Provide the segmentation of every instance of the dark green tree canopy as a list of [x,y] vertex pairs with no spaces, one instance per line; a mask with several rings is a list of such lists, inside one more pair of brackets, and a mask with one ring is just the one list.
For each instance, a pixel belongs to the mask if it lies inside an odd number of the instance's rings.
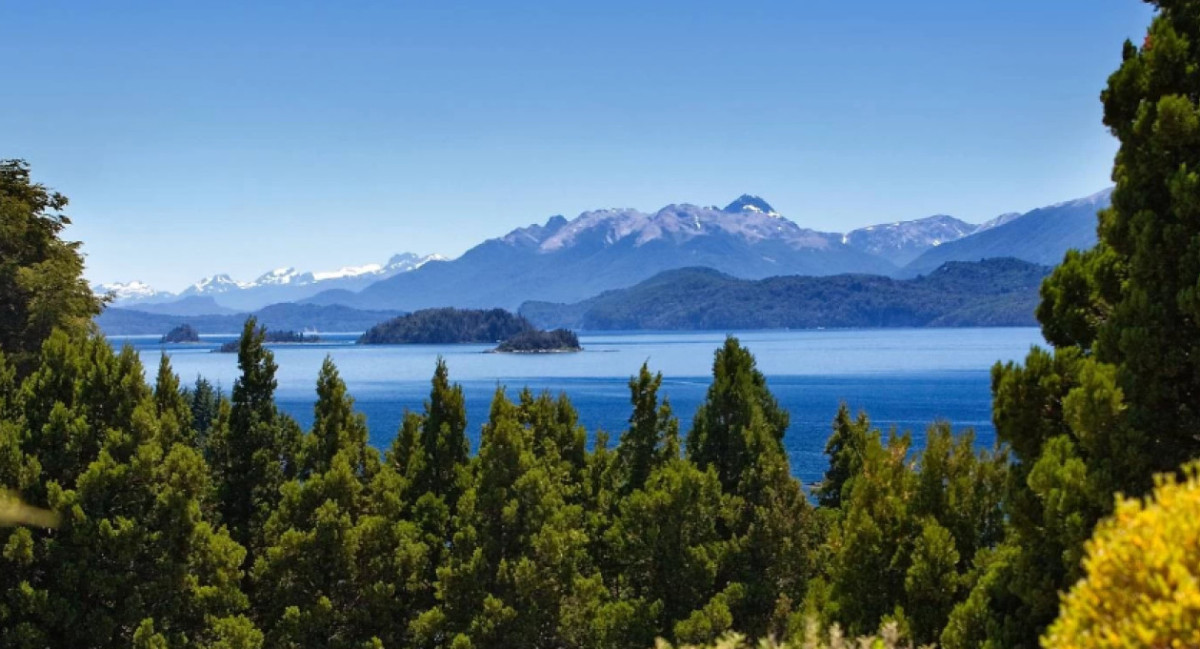
[[91,318],[100,312],[103,301],[93,295],[83,278],[83,261],[78,242],[65,241],[59,236],[71,220],[61,212],[67,205],[67,197],[32,181],[29,165],[21,160],[0,160],[0,350],[9,356],[22,373],[29,371],[41,343],[54,328],[80,333],[90,328]]

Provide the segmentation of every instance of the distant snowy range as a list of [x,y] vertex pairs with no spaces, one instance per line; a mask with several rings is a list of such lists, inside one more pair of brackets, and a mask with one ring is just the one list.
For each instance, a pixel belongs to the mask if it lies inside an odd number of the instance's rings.
[[299,271],[293,267],[278,268],[264,273],[252,281],[237,281],[224,272],[201,279],[177,294],[159,290],[141,280],[98,284],[92,287],[93,293],[110,295],[114,306],[135,308],[148,312],[185,315],[230,313],[257,309],[270,304],[296,301],[333,289],[357,291],[374,282],[416,269],[431,261],[444,261],[445,257],[435,254],[423,256],[407,252],[394,255],[385,263],[370,263],[327,271]]
[[99,321],[105,331],[125,333],[151,332],[184,318],[234,316],[268,310],[290,325],[353,326],[384,315],[435,307],[504,308],[515,311],[526,303],[573,303],[636,285],[667,271],[701,266],[744,281],[780,276],[876,275],[903,282],[931,274],[951,262],[979,262],[986,259],[1011,258],[1042,266],[1056,265],[1068,249],[1090,247],[1096,242],[1096,213],[1109,205],[1111,190],[1022,213],[1004,214],[978,225],[947,215],[883,223],[843,233],[817,231],[790,220],[760,197],[744,195],[724,207],[672,204],[650,213],[628,208],[587,211],[570,220],[560,215],[479,243],[456,259],[404,252],[382,263],[369,263],[327,271],[299,271],[293,267],[277,268],[246,282],[224,273],[213,274],[177,293],[156,290],[153,277],[92,287],[95,292],[110,295],[110,305]]

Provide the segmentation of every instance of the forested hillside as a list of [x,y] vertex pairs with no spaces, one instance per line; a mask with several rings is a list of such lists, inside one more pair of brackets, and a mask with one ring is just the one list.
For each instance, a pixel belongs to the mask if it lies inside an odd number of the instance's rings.
[[710,269],[696,268],[668,271],[628,289],[610,291],[588,300],[568,305],[528,301],[519,312],[539,327],[568,327],[592,330],[648,329],[713,329],[717,330],[836,327],[1007,326],[1033,326],[1039,286],[1049,268],[1013,259],[993,259],[980,262],[951,262],[928,275],[907,281],[872,275],[841,275],[825,277],[784,276],[755,281],[735,278]]

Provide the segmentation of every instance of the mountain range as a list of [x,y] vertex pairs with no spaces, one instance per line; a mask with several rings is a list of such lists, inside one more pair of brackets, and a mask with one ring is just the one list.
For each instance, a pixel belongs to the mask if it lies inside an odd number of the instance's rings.
[[115,307],[135,307],[139,310],[156,313],[186,315],[230,313],[258,309],[270,304],[297,301],[327,290],[342,290],[357,291],[376,281],[416,269],[431,261],[440,261],[446,258],[436,254],[423,256],[406,252],[392,256],[385,264],[375,263],[344,267],[333,271],[301,272],[292,267],[271,270],[248,282],[236,281],[228,274],[222,273],[201,279],[177,294],[158,290],[139,280],[126,283],[99,284],[92,287],[93,293],[113,295]]
[[158,294],[141,282],[101,288],[117,291],[117,306],[147,309],[154,303],[159,313],[197,314],[205,308],[249,311],[282,301],[345,306],[360,310],[410,311],[441,306],[515,309],[524,302],[575,303],[610,290],[630,287],[667,270],[702,266],[736,278],[754,280],[775,276],[865,274],[903,278],[928,274],[947,262],[1009,257],[1043,265],[1056,264],[1068,248],[1091,246],[1095,241],[1096,211],[1108,205],[1111,189],[1087,197],[1021,213],[1008,213],[977,226],[947,215],[880,224],[838,234],[806,228],[786,218],[760,197],[744,195],[723,207],[674,204],[649,213],[627,208],[587,211],[570,220],[560,215],[482,242],[454,260],[434,256],[398,255],[386,264],[372,264],[324,273],[300,273],[290,268],[271,271],[252,282],[240,283],[225,275],[210,276],[177,295]]

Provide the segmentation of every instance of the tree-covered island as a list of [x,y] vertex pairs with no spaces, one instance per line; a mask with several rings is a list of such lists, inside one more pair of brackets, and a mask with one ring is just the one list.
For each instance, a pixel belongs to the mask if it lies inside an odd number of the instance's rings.
[[[321,340],[319,336],[306,334],[290,330],[284,331],[276,330],[268,331],[264,329],[263,336],[263,342],[270,344],[308,344],[317,343]],[[217,351],[221,353],[237,353],[239,348],[239,340],[232,340],[224,343]]]
[[189,324],[184,323],[172,329],[160,338],[160,343],[199,343],[200,339],[198,331]]
[[499,353],[542,353],[575,352],[582,351],[577,335],[570,330],[561,328],[548,331],[538,330],[529,330],[519,333],[500,343],[493,351]]

